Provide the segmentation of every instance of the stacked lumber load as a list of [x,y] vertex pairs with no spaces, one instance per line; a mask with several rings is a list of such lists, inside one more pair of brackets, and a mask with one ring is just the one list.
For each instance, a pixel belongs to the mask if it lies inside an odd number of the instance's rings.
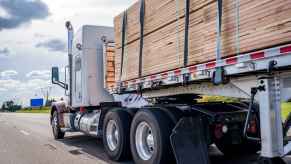
[[104,63],[106,67],[105,71],[105,86],[106,88],[110,88],[114,87],[115,83],[115,51],[114,46],[110,45],[106,45],[104,48],[105,57],[104,58]]
[[[217,20],[217,0],[190,0],[189,41],[187,60],[188,61],[185,66],[184,59],[185,17],[185,0],[145,0],[144,28],[142,56],[141,76],[146,76],[186,66],[211,61],[216,59],[216,52],[217,30],[216,26]],[[245,53],[291,42],[291,0],[223,0],[222,25],[222,46],[221,44],[222,57],[227,57],[237,55],[237,53]],[[116,73],[116,80],[127,80],[134,79],[139,77],[140,44],[140,1],[129,8],[126,13],[127,18],[124,43],[122,40],[122,34],[123,20],[124,12],[117,16],[114,21],[115,27],[115,31],[116,53],[115,57]],[[122,51],[122,45],[124,45],[123,62],[121,65]],[[120,68],[123,64],[122,74],[120,77]]]

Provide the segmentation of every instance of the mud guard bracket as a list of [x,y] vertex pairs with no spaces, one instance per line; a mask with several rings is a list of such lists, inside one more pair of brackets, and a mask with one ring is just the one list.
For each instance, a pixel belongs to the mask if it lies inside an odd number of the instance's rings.
[[185,117],[181,119],[180,120],[175,127],[170,137],[173,150],[174,154],[176,158],[177,164],[209,164],[208,147],[201,117]]

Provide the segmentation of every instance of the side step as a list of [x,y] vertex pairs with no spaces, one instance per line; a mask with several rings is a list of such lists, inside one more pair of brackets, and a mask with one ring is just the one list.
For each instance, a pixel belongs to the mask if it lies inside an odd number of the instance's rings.
[[204,127],[202,122],[201,117],[185,117],[181,119],[180,120],[174,129],[170,137],[171,142],[174,154],[176,158],[177,164],[208,164],[210,163],[208,153],[208,146],[206,141],[206,137],[204,131]]

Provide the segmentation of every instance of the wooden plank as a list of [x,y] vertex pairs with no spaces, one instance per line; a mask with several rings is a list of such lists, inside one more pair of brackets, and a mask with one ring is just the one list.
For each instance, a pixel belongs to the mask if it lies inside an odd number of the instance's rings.
[[[176,21],[177,17],[182,18],[185,14],[185,0],[145,0],[145,21],[144,34],[147,35],[152,32],[157,30],[175,21]],[[128,23],[127,27],[128,27],[126,35],[127,35],[127,43],[133,42],[135,40],[139,39],[140,35],[139,26],[139,9],[140,5],[139,1],[138,1],[128,9]],[[119,48],[121,47],[121,37],[122,27],[123,13],[119,14],[121,15],[116,16],[114,20],[115,34],[115,39],[116,47]],[[190,7],[191,13],[211,3],[215,2],[215,0],[190,0]]]
[[[253,50],[260,49],[284,43],[291,41],[291,1],[281,0],[241,0],[240,13],[240,52],[248,52]],[[181,67],[183,62],[184,32],[184,21],[183,19],[178,22],[178,34],[177,31],[177,23],[175,22],[161,28],[157,31],[151,33],[144,37],[143,76]],[[216,2],[208,5],[190,14],[189,58],[189,65],[215,60],[216,37]],[[222,53],[223,57],[231,56],[236,54],[235,29],[235,1],[231,0],[224,0],[222,43]],[[137,40],[126,46],[126,52],[122,80],[127,80],[137,78],[138,64],[138,53],[139,41]],[[116,70],[120,70],[120,49],[116,49]]]
[[106,53],[106,68],[107,66],[106,71],[106,75],[105,79],[106,83],[106,87],[109,88],[114,87],[115,83],[115,65],[116,67],[115,60],[115,48],[113,47],[107,46],[105,51]]

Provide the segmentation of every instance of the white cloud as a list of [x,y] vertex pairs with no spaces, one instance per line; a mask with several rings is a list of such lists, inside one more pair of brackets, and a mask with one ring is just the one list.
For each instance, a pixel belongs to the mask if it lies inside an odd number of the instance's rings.
[[2,89],[13,90],[17,89],[17,87],[21,86],[21,82],[17,80],[9,79],[3,79],[5,80],[0,80],[0,86]]
[[7,79],[5,80],[9,79],[12,79],[17,77],[18,73],[17,71],[13,70],[5,70],[7,71],[2,71],[0,74],[0,78],[3,79]]
[[[0,48],[0,65],[1,69],[0,74],[0,104],[5,100],[18,99],[25,102],[26,105],[29,104],[29,99],[34,97],[35,95],[42,96],[39,88],[50,85],[50,70],[52,66],[59,66],[59,68],[63,68],[67,63],[67,57],[63,52],[49,51],[43,48],[36,48],[35,45],[41,41],[48,40],[52,38],[57,38],[66,41],[67,37],[67,32],[64,26],[65,21],[70,20],[74,26],[75,30],[85,24],[98,25],[102,25],[113,26],[113,18],[127,8],[134,2],[138,0],[88,0],[84,1],[78,0],[40,0],[48,6],[50,15],[45,19],[31,19],[17,28],[1,31],[0,44],[3,48]],[[63,96],[64,92],[60,87],[53,85],[51,95],[57,97]],[[12,15],[2,8],[2,11],[0,8],[0,16],[9,19]],[[16,70],[13,75],[9,76],[5,72],[5,78],[1,78],[1,71],[10,70]],[[60,73],[64,73],[64,69],[60,69]],[[24,0],[28,2],[33,0]],[[62,74],[60,78],[65,77]],[[16,1],[20,2],[23,0],[18,0]],[[10,2],[10,0],[6,0],[5,1]],[[14,75],[16,71],[18,74]]]
[[7,80],[0,80],[0,86],[3,92],[4,91],[30,91],[37,90],[41,88],[48,87],[50,85],[50,81],[48,80],[38,79],[34,79],[26,81],[22,81],[9,79]]
[[49,79],[50,77],[50,71],[46,70],[35,70],[33,71],[32,71],[26,74],[26,77],[30,79]]
[[0,92],[4,92],[9,91],[5,88],[0,88]]
[[35,45],[36,48],[44,48],[51,52],[66,52],[66,44],[63,40],[54,38],[55,39],[50,39],[43,42],[40,42]]
[[11,15],[4,9],[2,9],[4,8],[0,6],[0,17],[5,18],[11,18]]
[[25,83],[27,89],[40,89],[46,87],[48,87],[50,85],[50,81],[41,79],[33,79],[28,81],[27,80],[26,85]]

